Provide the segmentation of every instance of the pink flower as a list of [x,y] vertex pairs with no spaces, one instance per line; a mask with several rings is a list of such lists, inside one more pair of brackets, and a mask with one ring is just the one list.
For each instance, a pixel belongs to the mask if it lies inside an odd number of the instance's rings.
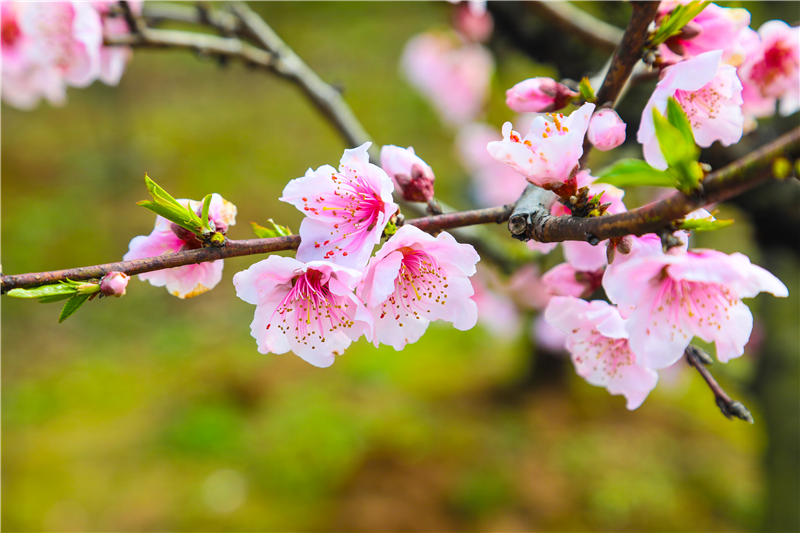
[[[723,50],[722,61],[737,67],[744,55],[742,44],[742,33],[747,30],[750,23],[750,13],[744,8],[724,8],[712,3],[706,6],[702,12],[686,25],[682,33],[670,39],[658,47],[662,57],[667,62],[674,63],[697,56],[703,53],[715,50]],[[669,13],[679,4],[685,4],[689,1],[683,2],[662,2],[659,8],[659,16]]]
[[519,268],[514,272],[509,280],[505,291],[516,303],[519,308],[533,310],[541,310],[545,308],[550,299],[550,294],[548,294],[546,285],[543,280],[538,267],[534,264],[528,263]]
[[239,298],[257,306],[250,334],[256,339],[259,353],[284,353],[291,351],[314,366],[327,367],[333,364],[335,356],[341,355],[348,346],[362,335],[369,334],[372,328],[372,317],[361,301],[352,292],[361,277],[360,272],[325,261],[315,261],[304,264],[290,257],[271,256],[234,275],[233,281]]
[[608,151],[621,145],[626,140],[626,125],[619,116],[613,109],[602,109],[594,114],[590,122],[587,133],[589,141],[598,149],[602,151]]
[[358,287],[358,294],[373,314],[375,327],[372,339],[376,346],[380,343],[393,346],[397,350],[401,350],[406,344],[416,342],[426,330],[429,323],[434,320],[445,320],[453,323],[456,329],[467,330],[473,328],[477,319],[477,306],[471,298],[473,289],[468,278],[476,272],[475,266],[480,258],[471,245],[459,244],[450,234],[443,232],[434,238],[413,226],[403,226],[383,246],[370,261],[364,276],[363,284]]
[[759,30],[760,43],[754,48],[738,71],[745,89],[743,93],[746,114],[756,117],[769,116],[774,113],[776,99],[780,99],[780,113],[785,117],[800,109],[800,28],[792,27],[780,20],[774,20],[763,24]]
[[557,111],[565,107],[575,98],[580,95],[568,87],[549,78],[537,77],[520,82],[506,92],[506,106],[519,113],[534,112],[540,113]]
[[490,156],[486,149],[488,143],[502,138],[501,133],[487,124],[475,123],[461,128],[456,139],[456,144],[461,161],[471,175],[474,192],[474,202],[481,207],[491,207],[515,202],[521,195],[527,184],[521,175],[513,169]]
[[654,108],[664,115],[669,97],[674,96],[688,116],[696,143],[702,147],[709,147],[717,139],[726,147],[741,140],[744,120],[741,109],[742,101],[742,85],[733,66],[721,63],[722,50],[718,50],[701,54],[696,57],[666,68],[643,112],[637,139],[643,146],[645,160],[656,169],[666,169],[667,165],[656,137],[652,113]]
[[100,48],[102,44],[102,31],[100,17],[90,4],[77,2],[46,2],[2,3],[3,97],[9,104],[24,109],[30,109],[36,106],[40,98],[45,97],[56,106],[65,103],[65,85],[85,87],[97,78],[100,68]]
[[611,395],[625,395],[629,411],[638,408],[657,384],[658,374],[643,364],[628,340],[629,335],[624,322],[615,308],[600,300],[589,302],[574,297],[553,297],[545,313],[545,320],[569,335],[566,346],[578,374],[592,385],[606,387]]
[[583,153],[582,145],[595,104],[586,104],[572,113],[565,121],[562,114],[549,115],[550,121],[541,116],[536,117],[531,125],[529,133],[523,138],[513,130],[510,122],[506,122],[503,127],[503,140],[491,142],[487,145],[488,152],[497,160],[506,164],[527,178],[530,183],[550,190],[557,189],[567,182],[577,169],[579,159]]
[[416,155],[412,147],[405,149],[391,145],[384,145],[381,149],[381,167],[391,178],[396,188],[400,190],[404,200],[416,202],[427,202],[434,197],[434,185],[435,177],[431,168],[420,158]]
[[[165,286],[170,293],[182,299],[194,297],[215,287],[222,279],[223,261],[217,260],[139,274],[139,279],[158,287]],[[122,259],[129,260],[156,257],[162,254],[200,248],[201,244],[192,233],[172,223],[164,218],[157,216],[153,232],[147,236],[138,236],[131,240],[128,253]],[[209,210],[209,219],[213,221],[218,231],[225,232],[228,227],[235,224],[236,207],[215,193],[212,198]],[[202,208],[202,202],[182,199],[178,201],[183,205],[189,204],[196,212]]]
[[113,271],[105,275],[101,280],[99,285],[103,296],[111,296],[120,297],[126,295],[126,288],[130,278],[127,274],[121,272]]
[[308,169],[304,177],[294,179],[287,184],[280,200],[291,204],[306,215],[300,226],[301,243],[295,256],[301,261],[328,260],[352,268],[364,268],[375,244],[379,242],[383,231],[390,218],[398,209],[392,200],[393,185],[389,177],[381,168],[369,163],[368,149],[371,143],[366,143],[357,148],[345,150],[338,171],[329,165],[323,165],[315,171]]
[[425,33],[412,38],[406,45],[401,61],[402,70],[412,85],[431,101],[446,122],[457,126],[471,122],[481,113],[489,92],[491,78],[494,68],[494,62],[490,53],[483,47],[477,44],[461,44],[458,39],[447,34],[435,33]]
[[543,275],[542,281],[550,295],[557,296],[589,297],[593,293],[602,285],[602,280],[604,271],[602,267],[594,271],[578,271],[573,266],[568,263],[561,263],[551,269]]
[[[125,46],[103,46],[100,51],[100,68],[99,79],[105,84],[114,86],[118,84],[125,69],[133,54],[131,47]],[[119,4],[116,0],[93,0],[92,4],[100,15],[102,20],[104,36],[124,35],[129,33],[129,27],[124,17],[120,15],[111,16],[111,8]],[[128,1],[134,15],[141,15],[143,0]]]
[[788,296],[788,290],[777,278],[762,268],[751,264],[747,257],[738,253],[728,255],[712,250],[685,251],[674,248],[669,254],[643,254],[625,262],[604,277],[603,285],[610,300],[624,308],[634,308],[627,325],[632,348],[650,368],[664,368],[679,359],[694,336],[716,344],[718,360],[725,362],[741,355],[750,335],[753,319],[749,309],[741,302],[741,298],[750,298],[763,291],[779,296]]

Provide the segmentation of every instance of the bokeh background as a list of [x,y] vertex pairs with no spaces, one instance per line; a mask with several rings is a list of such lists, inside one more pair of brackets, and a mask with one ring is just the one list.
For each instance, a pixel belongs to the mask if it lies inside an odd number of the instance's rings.
[[[260,258],[227,259],[222,283],[210,293],[185,301],[133,279],[126,298],[91,302],[63,324],[56,324],[60,307],[2,297],[2,528],[7,531],[315,530],[392,531],[797,531],[800,418],[798,414],[798,242],[800,187],[795,182],[770,184],[719,208],[737,224],[694,243],[728,252],[741,251],[779,276],[791,290],[788,300],[763,295],[749,302],[757,319],[756,339],[743,358],[711,369],[731,395],[751,408],[756,425],[724,419],[700,376],[681,366],[662,374],[659,386],[636,412],[627,412],[623,400],[578,379],[565,355],[545,353],[532,338],[529,313],[516,332],[499,335],[482,323],[466,333],[437,322],[419,342],[400,352],[359,341],[329,369],[314,368],[293,355],[259,355],[248,328],[255,308],[237,299],[230,278]],[[43,104],[30,113],[2,106],[2,265],[6,275],[119,261],[132,237],[151,232],[154,216],[134,203],[147,197],[141,176],[146,172],[176,197],[197,198],[216,191],[239,206],[238,224],[229,231],[231,238],[252,238],[248,222],[272,218],[297,230],[302,216],[291,206],[276,201],[285,183],[311,167],[338,163],[344,143],[295,88],[265,73],[172,51],[138,50],[119,86],[72,89],[63,109]],[[376,143],[413,146],[437,173],[437,196],[458,208],[470,208],[469,178],[452,145],[455,134],[401,76],[397,64],[405,42],[416,33],[449,26],[453,6],[446,3],[266,3],[252,5],[324,80],[338,85]],[[579,77],[600,67],[606,58],[518,3],[489,3],[497,27],[490,46],[498,63],[485,119],[497,127],[513,115],[503,104],[505,88],[535,75]],[[765,122],[736,148],[708,150],[704,157],[717,166],[797,125],[797,116]],[[754,29],[770,18],[797,19],[797,3],[750,3]],[[624,3],[579,3],[580,7],[623,28],[631,11]],[[652,84],[633,91],[621,108],[631,139]],[[500,227],[497,234],[510,253],[526,258],[525,245],[509,240]],[[647,190],[628,193],[629,208],[647,199]],[[588,166],[599,169],[609,155],[595,153]],[[633,143],[613,153],[639,156]],[[556,256],[535,259],[546,270]]]

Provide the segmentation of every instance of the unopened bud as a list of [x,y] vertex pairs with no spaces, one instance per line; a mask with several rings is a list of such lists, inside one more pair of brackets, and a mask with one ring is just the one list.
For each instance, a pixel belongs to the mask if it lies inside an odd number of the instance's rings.
[[626,125],[619,116],[613,109],[602,109],[592,116],[587,132],[587,138],[596,148],[602,151],[607,151],[617,147],[625,141],[626,137]]
[[517,84],[506,92],[506,103],[508,107],[517,112],[552,112],[562,109],[580,95],[565,85],[557,82],[550,78],[541,77],[525,80]]
[[126,287],[130,278],[129,276],[121,272],[114,271],[105,275],[100,282],[100,291],[105,296],[113,296],[120,297],[126,294]]
[[409,201],[426,203],[433,198],[435,177],[431,168],[420,158],[414,152],[413,148],[404,149],[393,145],[386,145],[381,148],[381,166],[394,181],[403,199]]

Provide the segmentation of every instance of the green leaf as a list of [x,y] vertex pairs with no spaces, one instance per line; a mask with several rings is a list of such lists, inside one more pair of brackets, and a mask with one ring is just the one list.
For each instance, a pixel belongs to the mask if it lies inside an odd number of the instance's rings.
[[605,183],[622,188],[632,186],[643,185],[661,187],[676,187],[678,182],[672,172],[657,170],[652,167],[645,161],[634,159],[620,159],[612,165],[602,170],[599,174],[599,179],[594,183]]
[[683,136],[686,143],[693,146],[696,144],[688,117],[683,109],[674,97],[669,97],[667,104],[667,119],[669,123],[677,128]]
[[197,228],[187,220],[185,208],[162,204],[147,200],[143,200],[136,203],[138,205],[150,210],[168,220],[192,232],[197,233]]
[[581,95],[587,102],[592,103],[596,102],[596,96],[587,76],[581,79],[579,86],[579,91]]
[[676,223],[676,226],[681,229],[692,230],[698,232],[713,231],[727,227],[734,223],[733,219],[716,220],[713,216],[708,218],[686,220]]
[[259,238],[271,238],[283,236],[291,236],[292,234],[291,230],[287,227],[276,224],[271,218],[267,221],[273,226],[273,230],[253,222],[251,222],[254,231]]
[[654,36],[650,39],[649,46],[655,47],[661,44],[673,36],[679,34],[685,25],[692,20],[703,11],[710,1],[694,1],[684,5],[679,5],[669,14],[664,18]]
[[682,132],[678,128],[674,126],[654,107],[652,111],[654,121],[654,125],[656,136],[667,164],[671,167],[675,167],[684,162],[691,161],[696,161],[697,151],[693,141],[688,143]]
[[62,309],[58,322],[61,323],[78,310],[86,301],[91,295],[85,294],[79,294],[74,296],[67,301]]
[[70,298],[75,294],[71,293],[65,293],[63,294],[57,294],[46,296],[40,297],[38,301],[40,303],[53,303],[64,300]]
[[7,293],[8,296],[18,298],[45,298],[58,295],[65,295],[69,296],[74,295],[77,291],[75,286],[68,284],[63,284],[59,284],[42,286],[30,289],[13,289]]
[[209,220],[208,215],[211,201],[212,197],[212,194],[208,194],[203,200],[202,213],[202,222],[204,227],[210,228]]
[[144,180],[147,188],[153,198],[159,203],[166,203],[178,206],[182,205],[177,200],[168,193],[145,174]]

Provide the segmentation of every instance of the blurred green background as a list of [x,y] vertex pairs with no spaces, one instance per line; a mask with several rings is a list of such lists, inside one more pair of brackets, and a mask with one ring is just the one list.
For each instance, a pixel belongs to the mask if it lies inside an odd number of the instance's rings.
[[[2,298],[2,528],[7,531],[313,530],[788,531],[798,528],[798,257],[788,249],[758,247],[747,211],[721,206],[737,223],[697,244],[747,254],[785,281],[792,297],[782,301],[763,295],[751,302],[763,343],[740,359],[711,369],[731,395],[752,409],[756,425],[725,420],[699,376],[682,367],[663,375],[658,387],[637,411],[627,412],[623,400],[576,377],[567,358],[542,354],[524,331],[514,338],[497,338],[481,325],[466,333],[437,322],[419,342],[400,352],[359,341],[329,369],[316,369],[291,354],[261,356],[248,332],[254,308],[236,298],[230,278],[260,258],[227,259],[222,283],[210,293],[182,302],[161,289],[132,279],[126,298],[91,302],[63,324],[57,324],[58,306]],[[302,216],[291,206],[277,201],[285,182],[323,164],[337,164],[344,147],[338,136],[292,85],[234,63],[226,68],[180,51],[138,50],[119,86],[69,90],[69,103],[61,109],[42,104],[33,113],[2,107],[2,265],[6,275],[119,261],[132,237],[150,233],[154,216],[134,203],[147,195],[141,178],[145,172],[177,197],[196,198],[216,191],[238,206],[238,224],[228,232],[232,239],[252,238],[248,222],[272,218],[297,230]],[[453,7],[446,3],[255,3],[254,7],[324,80],[343,86],[345,97],[378,144],[412,145],[437,173],[437,195],[454,206],[469,208],[467,178],[452,147],[455,132],[441,125],[434,111],[398,74],[398,60],[405,42],[416,33],[448,25]],[[523,78],[558,74],[551,65],[536,64],[499,37],[491,43],[499,61],[487,120],[498,127],[513,115],[503,104],[504,90]],[[629,6],[580,3],[583,7],[623,27]],[[751,6],[754,28],[797,3]],[[782,184],[781,195],[797,195],[796,184]],[[508,246],[523,254],[524,244],[508,241]],[[759,135],[781,126],[765,122]],[[602,155],[588,165],[599,168]]]

